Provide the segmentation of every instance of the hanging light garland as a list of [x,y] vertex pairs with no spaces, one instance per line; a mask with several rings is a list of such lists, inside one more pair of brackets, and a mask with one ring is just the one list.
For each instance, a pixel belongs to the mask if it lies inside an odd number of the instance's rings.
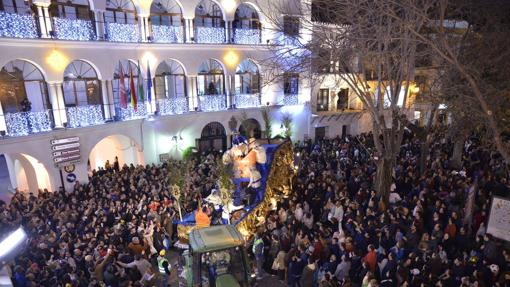
[[154,42],[161,43],[183,43],[183,27],[181,26],[174,26],[156,25],[152,25],[152,33],[154,40]]
[[129,106],[126,108],[120,108],[120,116],[121,120],[131,120],[145,118],[147,114],[147,107],[145,103],[144,102],[141,102],[137,103],[137,107],[136,111],[133,107]]
[[202,95],[204,96],[199,96],[200,109],[203,111],[218,111],[225,110],[226,108],[226,99],[225,95]]
[[36,38],[38,37],[35,19],[32,15],[21,15],[13,13],[0,12],[0,36],[3,37],[26,38]]
[[53,28],[55,32],[57,39],[86,41],[95,40],[96,37],[93,29],[92,22],[87,20],[71,19],[53,17]]
[[67,117],[68,121],[67,123],[68,127],[73,128],[82,127],[100,124],[104,123],[103,113],[100,105],[90,105],[86,106],[70,107],[66,108],[67,112]]
[[140,42],[140,36],[139,29],[137,24],[132,24],[110,23],[106,23],[106,32],[108,36],[108,40],[112,42]]
[[225,41],[225,29],[221,27],[197,27],[195,36],[197,43],[224,43]]
[[7,130],[7,134],[14,137],[19,136],[24,136],[29,134],[42,132],[51,130],[51,122],[48,110],[38,112],[27,112],[9,113],[5,114],[5,119]]
[[241,44],[253,45],[260,44],[261,38],[261,31],[258,29],[235,29],[234,34],[234,43]]
[[189,111],[188,103],[188,99],[185,97],[174,97],[170,98],[162,99],[158,100],[158,111],[160,115],[172,115],[181,114],[185,113]]
[[297,105],[298,103],[298,95],[296,94],[285,94],[283,99],[284,105]]
[[235,100],[236,108],[242,108],[259,107],[260,105],[260,94],[236,94],[235,96]]

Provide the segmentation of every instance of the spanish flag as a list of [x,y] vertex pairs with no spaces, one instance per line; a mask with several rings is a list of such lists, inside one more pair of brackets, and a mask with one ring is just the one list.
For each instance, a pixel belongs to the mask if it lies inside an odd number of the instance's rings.
[[132,108],[136,111],[137,109],[137,99],[135,86],[134,81],[132,68],[131,64],[129,65],[130,69],[130,100]]

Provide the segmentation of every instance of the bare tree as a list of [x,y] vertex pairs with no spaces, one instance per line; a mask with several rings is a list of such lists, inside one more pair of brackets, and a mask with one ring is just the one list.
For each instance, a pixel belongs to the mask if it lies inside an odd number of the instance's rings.
[[[494,145],[508,165],[510,161],[510,143],[505,137],[509,130],[508,111],[510,96],[509,90],[510,86],[509,72],[510,52],[508,48],[510,44],[510,2],[503,0],[451,0],[424,0],[431,2],[435,2],[429,11],[421,11],[419,6],[413,0],[399,1],[394,0],[396,5],[406,6],[402,9],[414,9],[421,12],[419,17],[425,19],[427,29],[417,29],[411,26],[404,27],[421,42],[426,44],[437,57],[449,66],[449,72],[458,74],[470,90],[464,94],[466,101],[456,101],[457,111],[470,109],[481,115],[481,122],[492,139]],[[388,14],[387,17],[392,17],[397,21],[401,19],[399,14]]]
[[[377,173],[375,187],[385,205],[388,201],[393,170],[403,137],[405,127],[408,123],[406,114],[413,87],[414,67],[418,38],[412,31],[423,30],[425,17],[419,16],[432,8],[427,1],[419,2],[424,5],[417,10],[386,0],[317,0],[312,3],[308,1],[287,2],[273,1],[266,16],[280,37],[278,41],[269,45],[273,55],[264,65],[275,70],[309,75],[311,86],[320,81],[325,77],[334,77],[337,81],[347,84],[352,92],[361,100],[367,112],[371,115],[374,140],[377,153],[374,157],[377,165]],[[394,19],[394,15],[398,15],[398,19]]]

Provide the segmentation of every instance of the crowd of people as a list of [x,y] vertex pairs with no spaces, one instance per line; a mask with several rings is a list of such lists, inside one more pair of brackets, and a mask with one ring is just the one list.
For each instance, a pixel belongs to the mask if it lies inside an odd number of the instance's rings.
[[[296,151],[300,158],[300,169],[293,186],[293,196],[279,205],[266,222],[263,234],[264,250],[257,258],[263,262],[265,272],[277,275],[291,286],[456,286],[510,286],[510,251],[499,241],[486,232],[490,201],[493,195],[509,197],[510,193],[508,172],[497,153],[492,153],[478,145],[473,138],[465,142],[462,166],[454,170],[451,160],[453,145],[438,132],[431,148],[424,173],[419,174],[419,161],[422,142],[408,129],[403,142],[392,179],[391,191],[387,208],[381,209],[380,198],[373,189],[376,173],[376,164],[374,160],[373,137],[369,135],[324,140],[313,143],[309,141],[297,144]],[[465,211],[469,191],[476,192],[475,203],[468,215]]]
[[[251,250],[258,267],[291,286],[510,286],[510,252],[496,239],[485,232],[491,195],[508,196],[510,191],[508,172],[499,157],[470,140],[465,143],[462,167],[454,169],[450,161],[453,145],[439,134],[431,146],[424,173],[418,170],[421,141],[409,130],[404,138],[393,175],[389,205],[382,209],[379,204],[381,200],[373,189],[376,170],[372,135],[297,142],[294,150],[300,162],[298,173],[294,179],[292,196],[282,201],[268,217]],[[22,225],[30,238],[28,245],[12,262],[13,280],[17,286],[166,286],[170,283],[169,275],[173,268],[168,262],[168,253],[176,239],[175,220],[179,219],[179,207],[182,215],[197,210],[211,219],[212,224],[221,221],[221,216],[203,204],[203,199],[216,187],[218,176],[217,160],[221,153],[200,154],[187,162],[172,161],[159,165],[135,166],[119,166],[118,161],[92,172],[87,184],[75,183],[74,188],[55,192],[41,191],[36,194],[16,193],[9,204],[0,203],[0,229],[4,232]],[[186,170],[178,207],[168,179],[170,170]],[[476,181],[476,199],[469,217],[465,212],[466,198]]]

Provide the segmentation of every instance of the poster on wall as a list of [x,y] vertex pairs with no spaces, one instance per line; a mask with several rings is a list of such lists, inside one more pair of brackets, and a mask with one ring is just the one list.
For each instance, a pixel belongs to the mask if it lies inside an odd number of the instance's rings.
[[510,200],[505,198],[497,197],[493,197],[490,212],[489,219],[487,227],[487,232],[498,238],[503,240],[510,241]]

